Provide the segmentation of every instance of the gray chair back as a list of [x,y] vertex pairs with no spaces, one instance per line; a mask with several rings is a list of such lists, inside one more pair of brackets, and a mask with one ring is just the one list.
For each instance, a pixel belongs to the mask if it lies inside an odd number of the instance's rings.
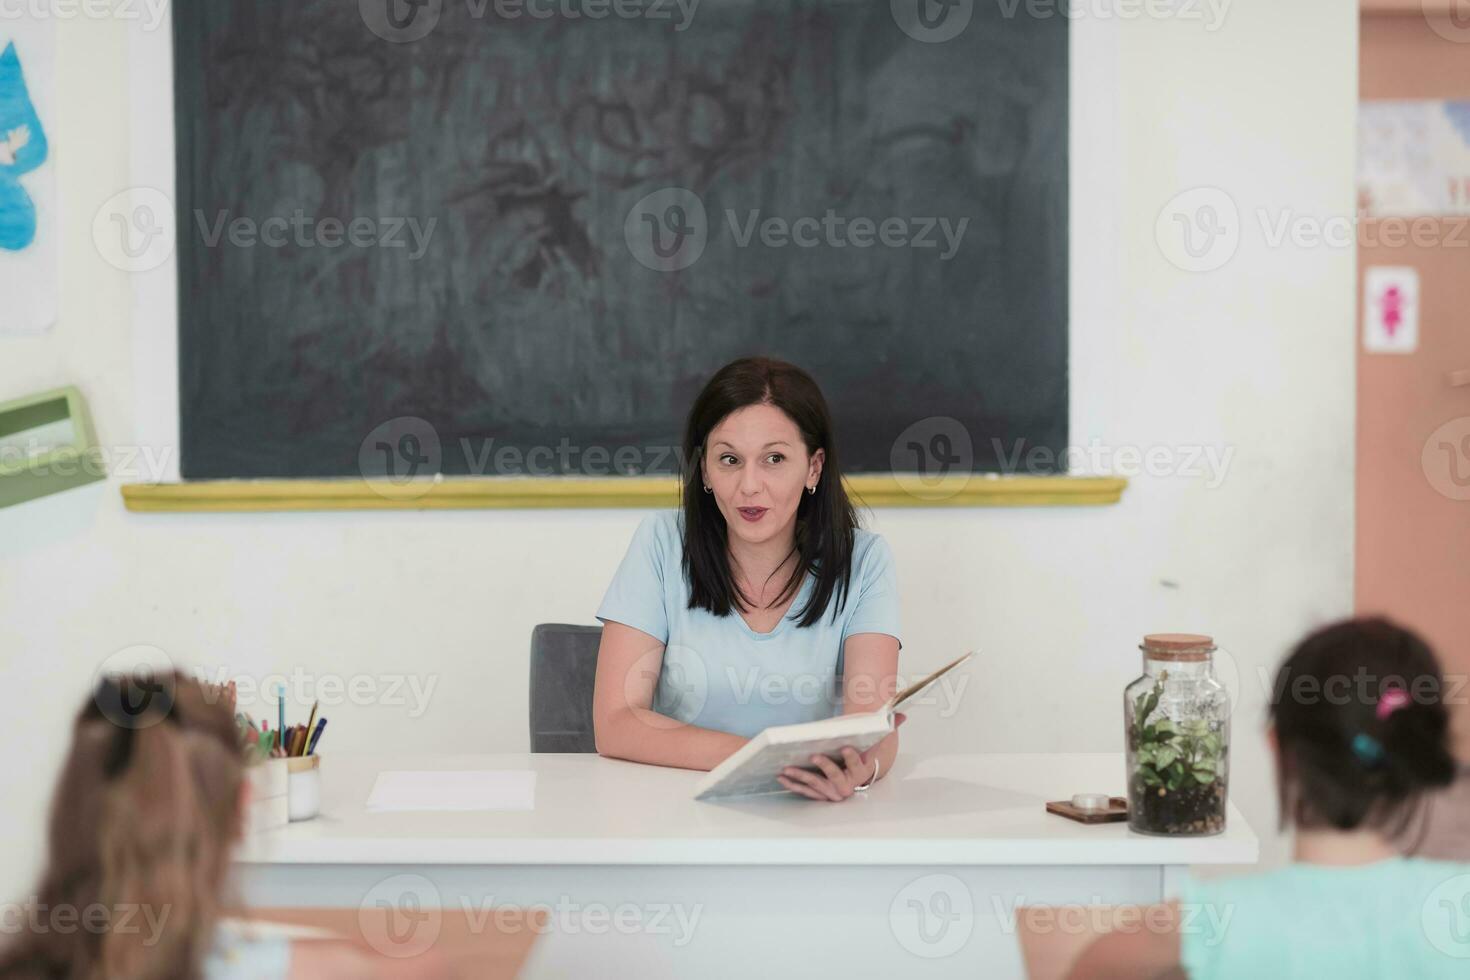
[[601,626],[558,624],[539,624],[532,630],[529,697],[530,739],[532,752],[596,752],[592,708],[597,658],[602,630]]

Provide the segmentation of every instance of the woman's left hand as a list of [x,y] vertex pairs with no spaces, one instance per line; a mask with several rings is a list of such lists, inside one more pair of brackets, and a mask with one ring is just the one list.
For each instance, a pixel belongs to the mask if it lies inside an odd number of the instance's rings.
[[794,767],[787,767],[776,777],[782,786],[791,791],[817,801],[840,802],[849,798],[855,793],[854,787],[864,784],[873,777],[876,767],[873,757],[876,753],[874,748],[862,753],[849,746],[840,750],[845,764],[840,766],[824,755],[812,755],[811,762],[821,770],[817,773]]

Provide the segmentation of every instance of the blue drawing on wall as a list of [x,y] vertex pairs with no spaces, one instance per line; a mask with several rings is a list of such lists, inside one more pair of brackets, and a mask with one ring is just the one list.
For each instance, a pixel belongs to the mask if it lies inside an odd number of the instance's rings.
[[47,158],[47,142],[44,130],[29,96],[15,46],[11,42],[0,55],[0,249],[17,250],[24,248],[33,241],[36,233],[36,208],[29,194],[20,183],[20,176],[37,168]]

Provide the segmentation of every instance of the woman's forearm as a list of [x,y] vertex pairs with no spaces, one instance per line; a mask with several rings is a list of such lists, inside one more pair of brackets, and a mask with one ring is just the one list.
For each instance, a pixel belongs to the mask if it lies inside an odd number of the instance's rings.
[[745,737],[680,723],[665,715],[643,708],[622,708],[597,718],[594,723],[597,752],[604,756],[649,764],[697,770],[711,770],[748,742]]

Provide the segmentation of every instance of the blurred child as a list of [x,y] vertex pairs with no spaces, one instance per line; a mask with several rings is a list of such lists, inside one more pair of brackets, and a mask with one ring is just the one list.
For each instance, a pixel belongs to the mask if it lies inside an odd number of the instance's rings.
[[1293,863],[1267,874],[1188,882],[1178,900],[1145,909],[1131,909],[1131,921],[1156,923],[1152,928],[1114,929],[1087,944],[1067,975],[1076,978],[1188,976],[1192,980],[1223,978],[1470,978],[1470,864],[1400,856],[1393,843],[1417,820],[1426,795],[1449,784],[1454,776],[1441,670],[1432,652],[1418,636],[1380,618],[1337,623],[1306,637],[1280,668],[1273,691],[1268,737],[1275,756],[1282,825],[1295,828]]
[[181,674],[161,679],[125,678],[103,681],[76,720],[71,747],[52,804],[47,866],[16,934],[0,950],[0,980],[303,980],[307,978],[424,978],[442,976],[437,956],[391,961],[347,942],[254,938],[222,928],[233,845],[240,839],[247,793],[240,742],[230,697]]

